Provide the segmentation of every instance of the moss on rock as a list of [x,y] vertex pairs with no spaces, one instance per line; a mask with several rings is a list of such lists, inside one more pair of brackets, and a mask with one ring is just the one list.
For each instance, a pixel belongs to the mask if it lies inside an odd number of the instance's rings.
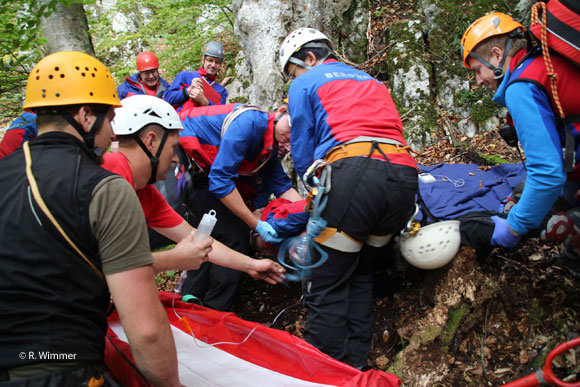
[[463,318],[469,310],[469,307],[465,303],[461,303],[458,307],[450,309],[448,316],[448,320],[444,330],[441,336],[442,345],[442,350],[447,353],[449,350],[449,345],[453,339],[456,333]]

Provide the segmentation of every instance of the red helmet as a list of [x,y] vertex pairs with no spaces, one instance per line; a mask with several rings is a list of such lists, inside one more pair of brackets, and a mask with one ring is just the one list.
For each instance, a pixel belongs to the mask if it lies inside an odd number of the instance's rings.
[[159,63],[158,59],[154,53],[147,51],[140,53],[137,57],[136,61],[137,69],[140,72],[159,68]]

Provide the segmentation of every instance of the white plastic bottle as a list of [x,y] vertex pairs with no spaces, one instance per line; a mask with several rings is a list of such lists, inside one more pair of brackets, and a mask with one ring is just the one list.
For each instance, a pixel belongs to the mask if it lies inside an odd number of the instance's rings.
[[205,239],[210,236],[213,229],[217,221],[216,214],[215,210],[211,210],[203,216],[200,222],[195,235],[192,242],[194,243],[198,241],[201,241]]
[[[209,213],[204,214],[202,218],[192,241],[192,243],[203,240],[210,236],[213,229],[217,221],[216,214],[215,210],[210,210]],[[187,276],[187,271],[183,270],[181,273],[175,285],[174,290],[175,294],[180,294],[184,282]]]

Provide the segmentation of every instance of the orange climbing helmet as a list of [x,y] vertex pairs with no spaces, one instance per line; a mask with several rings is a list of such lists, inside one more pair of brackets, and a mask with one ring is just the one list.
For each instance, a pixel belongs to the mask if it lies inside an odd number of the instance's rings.
[[145,51],[140,53],[137,57],[136,62],[136,67],[139,72],[151,70],[159,68],[159,62],[157,57],[153,52]]
[[113,77],[105,65],[95,58],[87,54],[73,51],[65,51],[50,54],[38,62],[29,75],[26,90],[26,97],[24,109],[30,109],[42,107],[60,106],[82,104],[100,104],[116,106],[121,105]]
[[468,62],[468,58],[476,55],[472,51],[483,41],[492,36],[506,34],[519,29],[521,29],[523,33],[524,27],[520,23],[514,20],[511,16],[498,12],[493,12],[478,19],[470,25],[464,34],[461,41],[461,46],[463,61],[466,68],[471,68]]

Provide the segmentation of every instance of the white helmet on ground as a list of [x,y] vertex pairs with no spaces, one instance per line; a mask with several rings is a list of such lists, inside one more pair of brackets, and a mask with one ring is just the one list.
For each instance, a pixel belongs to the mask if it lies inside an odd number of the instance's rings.
[[460,226],[460,221],[456,220],[449,220],[435,223],[421,228],[414,237],[407,233],[403,233],[400,240],[400,249],[403,256],[409,263],[416,267],[429,270],[439,268],[450,262],[458,252],[461,243]]
[[[329,38],[321,32],[312,28],[299,28],[288,35],[282,44],[279,53],[280,64],[282,72],[285,73],[285,68],[289,62],[295,63],[291,59],[292,55],[303,47],[327,47],[332,53],[332,44]],[[327,43],[319,46],[314,44],[306,45],[307,43],[319,40],[323,40]],[[303,62],[301,63],[296,64],[303,66]]]
[[114,134],[118,136],[123,135],[130,135],[136,133],[144,127],[150,124],[157,124],[168,130],[183,130],[183,124],[174,108],[167,102],[157,97],[146,95],[135,95],[121,100],[121,107],[115,108],[115,115],[114,119],[111,123]]

